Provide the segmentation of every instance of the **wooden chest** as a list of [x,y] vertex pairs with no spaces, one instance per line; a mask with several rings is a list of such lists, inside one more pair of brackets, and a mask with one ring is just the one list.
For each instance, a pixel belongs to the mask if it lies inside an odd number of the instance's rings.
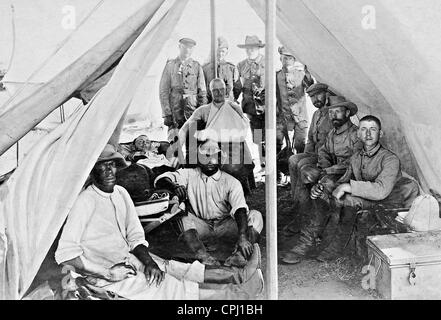
[[376,236],[372,236],[367,238],[368,253],[372,273],[370,282],[374,281],[377,292],[385,299],[441,299],[441,231],[434,232],[422,232]]

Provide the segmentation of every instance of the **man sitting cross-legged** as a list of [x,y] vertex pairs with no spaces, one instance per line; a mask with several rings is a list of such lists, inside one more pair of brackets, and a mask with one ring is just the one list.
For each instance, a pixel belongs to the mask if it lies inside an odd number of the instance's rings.
[[182,233],[180,237],[195,254],[196,258],[206,265],[219,265],[218,261],[208,253],[203,241],[216,240],[223,242],[232,240],[236,242],[236,247],[232,255],[226,260],[225,265],[243,266],[253,251],[253,243],[257,243],[260,232],[263,228],[263,220],[260,212],[248,209],[240,182],[234,177],[219,169],[224,154],[217,143],[212,141],[207,141],[198,148],[198,167],[189,169],[180,169],[175,172],[168,172],[158,177],[154,183],[157,188],[166,189],[178,195],[182,201],[188,197],[189,209],[188,215],[182,217],[179,222]]
[[255,248],[245,268],[225,267],[219,268],[207,267],[197,261],[191,264],[186,264],[171,260],[163,260],[149,252],[143,229],[139,220],[133,203],[128,193],[123,187],[116,185],[116,169],[127,166],[122,155],[117,152],[113,146],[107,145],[95,165],[91,173],[92,184],[82,191],[70,212],[62,232],[55,255],[57,263],[73,267],[77,273],[84,275],[86,280],[96,287],[127,299],[245,299],[254,298],[262,288],[263,280],[260,270],[260,252],[258,247]]
[[[335,214],[341,216],[337,229],[330,225],[331,230],[327,230],[330,239],[324,242],[329,244],[316,259],[323,261],[338,257],[350,236],[355,219],[357,211],[372,208],[379,205],[389,208],[408,208],[419,193],[418,184],[413,180],[402,175],[399,158],[394,153],[383,147],[379,141],[383,134],[381,123],[377,117],[368,114],[360,120],[358,135],[363,144],[363,148],[352,156],[349,167],[344,176],[337,181],[337,186],[333,192],[331,202],[336,202],[332,207],[337,209]],[[319,198],[323,193],[317,189],[310,193],[312,198]],[[362,230],[365,226],[360,225],[358,229]]]

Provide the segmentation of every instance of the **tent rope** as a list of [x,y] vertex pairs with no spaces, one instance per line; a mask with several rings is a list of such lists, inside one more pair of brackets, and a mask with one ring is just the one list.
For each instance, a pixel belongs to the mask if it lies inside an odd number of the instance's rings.
[[104,0],[100,0],[92,9],[83,19],[73,31],[57,46],[52,54],[45,60],[42,63],[27,79],[25,83],[1,106],[0,110],[7,110],[6,107],[8,105],[29,85],[31,79],[35,77],[35,75],[39,73],[65,45],[80,28],[90,17],[99,7],[103,4]]

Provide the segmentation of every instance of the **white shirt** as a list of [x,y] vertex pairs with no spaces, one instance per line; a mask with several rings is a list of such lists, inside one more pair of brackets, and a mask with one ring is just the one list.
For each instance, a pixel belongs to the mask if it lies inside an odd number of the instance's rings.
[[167,172],[156,178],[155,183],[162,178],[166,177],[170,179],[174,182],[187,188],[188,199],[195,215],[200,218],[208,220],[215,219],[221,219],[230,214],[233,218],[235,212],[240,208],[244,208],[249,211],[240,182],[235,178],[227,173],[220,170],[216,173],[209,177],[202,173],[201,168],[194,168],[192,169],[180,169],[175,172]]
[[130,256],[130,252],[140,244],[148,245],[133,203],[127,191],[122,186],[115,186],[113,193],[105,193],[92,184],[80,193],[66,221],[55,255],[57,263],[61,263],[83,255],[88,260],[106,267],[110,267],[117,263],[123,262]]

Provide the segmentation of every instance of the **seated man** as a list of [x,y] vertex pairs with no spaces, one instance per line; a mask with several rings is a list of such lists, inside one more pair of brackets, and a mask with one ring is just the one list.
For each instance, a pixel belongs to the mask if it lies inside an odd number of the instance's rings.
[[238,180],[227,173],[219,169],[222,153],[217,143],[208,140],[198,148],[198,167],[189,169],[180,169],[175,172],[168,172],[158,177],[154,183],[157,188],[170,190],[178,195],[181,200],[188,198],[189,208],[188,215],[181,218],[180,227],[182,232],[181,237],[199,260],[208,265],[219,265],[218,261],[208,253],[206,248],[201,240],[222,239],[223,242],[230,240],[236,242],[236,249],[225,263],[243,267],[253,250],[253,243],[256,243],[263,226],[263,220],[260,212],[248,209],[242,188]]
[[231,267],[215,268],[206,267],[198,262],[186,264],[171,260],[167,261],[149,253],[142,226],[137,216],[134,205],[125,189],[115,184],[117,167],[122,168],[128,165],[112,145],[107,145],[97,161],[91,173],[92,184],[81,192],[70,213],[64,226],[55,255],[57,263],[67,265],[74,268],[76,272],[87,276],[86,280],[92,284],[126,299],[246,299],[254,296],[262,287],[262,277],[259,267],[260,261],[258,246],[245,268],[241,269]]
[[[254,181],[249,181],[253,175],[253,170],[254,166],[251,154],[245,141],[247,133],[249,129],[249,123],[239,105],[227,99],[227,91],[225,83],[222,79],[216,78],[210,82],[210,90],[213,100],[210,104],[204,105],[195,110],[191,117],[187,120],[180,130],[179,135],[180,150],[182,157],[186,159],[188,167],[195,167],[197,161],[196,156],[196,150],[197,140],[204,141],[208,139],[222,143],[222,149],[228,153],[228,161],[222,165],[222,170],[232,175],[241,182],[245,195],[249,194]],[[193,154],[189,153],[192,150]]]
[[[379,140],[383,135],[381,123],[377,117],[368,114],[360,120],[358,135],[363,144],[363,149],[357,152],[352,156],[349,167],[344,176],[340,178],[335,189],[332,193],[336,208],[343,208],[343,218],[336,232],[328,232],[333,238],[329,246],[316,258],[323,261],[334,258],[341,252],[344,244],[350,236],[356,212],[363,209],[368,209],[380,204],[387,208],[409,208],[419,193],[419,186],[414,180],[402,176],[399,158],[393,153],[382,146]],[[322,196],[320,191],[311,192],[311,197],[316,198]]]
[[[334,128],[329,133],[324,144],[318,151],[318,160],[317,164],[309,164],[305,165],[301,168],[300,177],[302,180],[301,188],[307,190],[309,186],[313,185],[311,190],[323,190],[324,196],[330,196],[335,186],[336,181],[345,173],[350,161],[350,157],[357,151],[361,149],[361,143],[357,136],[357,131],[358,127],[351,122],[350,117],[356,114],[358,110],[357,106],[353,103],[348,101],[343,97],[333,97],[333,103],[328,108],[331,121]],[[311,205],[308,199],[304,199],[305,203],[301,203],[303,209],[309,209],[306,226],[301,228],[300,237],[297,244],[281,259],[284,263],[292,264],[300,262],[300,257],[304,256],[310,249],[314,247],[317,239],[327,220],[327,216],[322,213],[322,203],[314,200]],[[325,208],[325,212],[330,211]]]
[[291,187],[294,203],[296,206],[301,198],[299,194],[298,185],[302,182],[298,180],[301,167],[307,164],[317,164],[318,158],[318,150],[325,142],[327,136],[333,127],[329,115],[327,106],[331,104],[329,99],[334,98],[329,96],[328,87],[326,84],[320,83],[316,83],[309,87],[306,92],[310,97],[313,104],[317,109],[313,115],[308,133],[308,139],[304,153],[299,153],[291,156],[289,160],[289,164]]

